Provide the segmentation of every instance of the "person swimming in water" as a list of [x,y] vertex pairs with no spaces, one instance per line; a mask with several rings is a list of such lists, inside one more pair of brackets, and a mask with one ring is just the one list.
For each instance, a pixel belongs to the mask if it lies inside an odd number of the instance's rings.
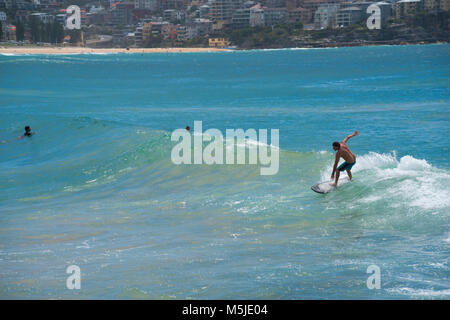
[[[341,143],[337,142],[333,142],[332,146],[334,151],[336,151],[335,162],[333,167],[333,171],[331,177],[332,180],[335,179],[335,181],[329,183],[333,186],[337,186],[338,180],[339,180],[340,172],[345,170],[348,175],[350,180],[352,179],[351,168],[355,165],[356,161],[356,157],[350,150],[346,142],[351,138],[358,135],[360,133],[356,130],[354,133],[346,137]],[[341,157],[346,161],[338,167],[337,166]],[[336,178],[335,176],[336,173]]]
[[27,126],[24,128],[25,130],[24,136],[30,137],[34,134],[31,132],[31,130],[30,126]]
[[[25,129],[25,133],[22,135],[17,137],[17,140],[23,139],[25,137],[30,137],[36,133],[37,132],[31,132],[31,130],[30,126],[25,126],[24,131]],[[5,144],[9,141],[3,140],[2,140],[0,144]]]
[[21,139],[25,137],[30,137],[35,134],[33,133],[35,132],[31,132],[31,130],[30,126],[25,126],[25,133],[21,136],[18,137],[18,139]]

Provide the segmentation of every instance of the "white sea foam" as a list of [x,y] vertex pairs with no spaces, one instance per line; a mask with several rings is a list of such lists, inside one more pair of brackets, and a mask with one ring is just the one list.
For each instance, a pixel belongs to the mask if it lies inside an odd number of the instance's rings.
[[409,296],[420,297],[439,297],[450,296],[450,289],[441,290],[421,289],[415,289],[407,287],[401,287],[403,288],[387,289],[387,291],[396,294],[400,294]]
[[[380,154],[372,152],[357,157],[357,161],[352,170],[353,175],[358,181],[363,183],[374,190],[370,194],[358,200],[361,203],[369,203],[378,201],[382,199],[391,199],[388,202],[391,207],[398,207],[402,206],[415,207],[426,209],[435,209],[450,208],[450,174],[444,170],[435,168],[424,159],[417,159],[410,155],[403,156],[398,161],[395,152],[388,154]],[[331,163],[322,173],[322,180],[330,179],[332,168]],[[345,172],[340,177],[347,176]]]
[[84,54],[100,55],[107,55],[118,54],[118,52],[87,52]]
[[397,162],[395,151],[391,154],[380,154],[373,152],[369,152],[369,154],[357,157],[356,163],[352,170],[354,172],[356,172],[370,169],[371,170],[376,169],[381,170],[398,165],[398,160]]

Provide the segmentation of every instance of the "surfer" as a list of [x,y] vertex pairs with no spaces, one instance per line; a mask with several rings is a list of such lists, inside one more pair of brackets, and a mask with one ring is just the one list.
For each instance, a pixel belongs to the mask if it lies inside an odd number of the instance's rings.
[[[333,167],[333,171],[331,177],[332,180],[335,179],[335,182],[330,182],[330,186],[337,186],[338,180],[339,180],[340,172],[345,170],[348,174],[350,181],[352,178],[351,169],[356,162],[356,157],[350,150],[346,142],[351,138],[358,135],[360,133],[356,130],[354,133],[346,137],[341,143],[337,142],[333,142],[332,146],[334,151],[336,151],[335,162]],[[337,167],[339,160],[341,157],[346,161],[338,167]],[[335,176],[336,173],[336,178]]]

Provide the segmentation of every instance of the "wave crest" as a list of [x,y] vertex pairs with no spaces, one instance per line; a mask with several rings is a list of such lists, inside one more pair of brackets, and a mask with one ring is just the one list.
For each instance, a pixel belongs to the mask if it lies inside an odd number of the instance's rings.
[[[382,202],[386,203],[387,207],[396,208],[405,207],[410,208],[435,209],[450,208],[450,175],[447,171],[440,169],[434,167],[424,159],[417,159],[410,155],[402,156],[399,161],[395,152],[388,154],[380,154],[373,152],[358,157],[352,171],[356,187],[354,184],[351,190],[356,192],[358,198],[353,199],[360,203],[369,203]],[[321,174],[323,180],[329,179],[332,169],[332,165],[329,165]],[[360,193],[356,186],[367,189],[368,192]],[[346,176],[344,172],[341,176]]]

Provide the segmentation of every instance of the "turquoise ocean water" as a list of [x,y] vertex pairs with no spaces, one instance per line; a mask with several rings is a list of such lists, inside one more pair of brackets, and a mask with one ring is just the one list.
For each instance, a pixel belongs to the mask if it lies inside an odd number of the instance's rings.
[[[292,50],[269,50],[214,53],[156,54],[0,55],[0,241],[0,298],[39,298],[258,299],[450,299],[449,259],[450,253],[450,45],[421,45]],[[279,174],[261,177],[258,165],[174,165],[170,160],[172,130],[190,125],[200,119],[205,129],[279,129],[280,145]],[[358,161],[352,172],[355,180],[324,196],[310,191],[311,185],[329,178],[333,161],[332,142],[343,138],[357,129],[361,134],[348,142]],[[81,270],[81,290],[66,289],[66,267],[77,264]],[[381,289],[367,289],[368,266],[377,265],[381,272]],[[27,124],[38,133],[30,139],[16,140]]]

